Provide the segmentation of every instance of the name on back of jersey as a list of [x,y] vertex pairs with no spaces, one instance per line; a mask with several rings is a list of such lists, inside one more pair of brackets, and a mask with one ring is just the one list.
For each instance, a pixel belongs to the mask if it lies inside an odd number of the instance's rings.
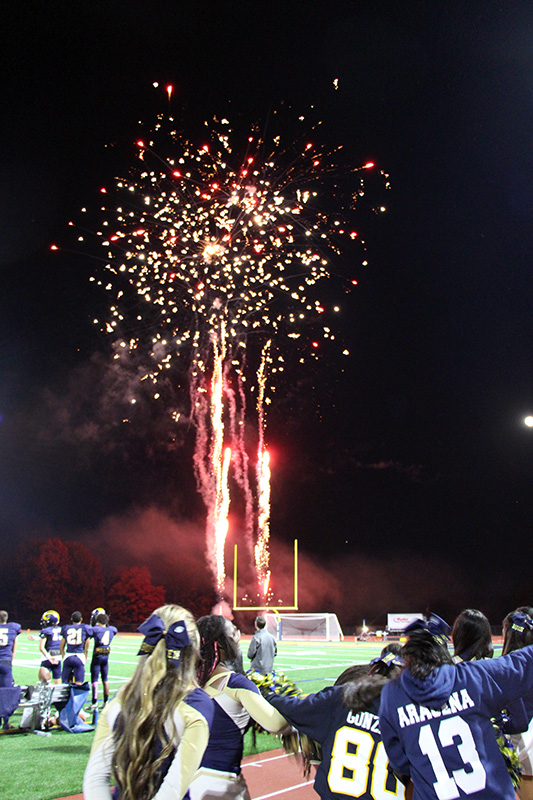
[[355,713],[349,711],[346,720],[347,723],[356,727],[365,729],[372,732],[380,734],[379,721],[379,717],[376,715],[368,711],[362,711]]

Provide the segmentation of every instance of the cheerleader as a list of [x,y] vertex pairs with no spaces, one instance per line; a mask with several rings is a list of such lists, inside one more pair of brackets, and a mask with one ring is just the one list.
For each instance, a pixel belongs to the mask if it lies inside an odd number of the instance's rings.
[[201,654],[203,659],[198,672],[199,683],[214,701],[214,718],[211,735],[200,767],[190,788],[191,800],[203,800],[207,798],[249,800],[250,796],[241,769],[243,750],[243,737],[251,718],[263,728],[273,733],[280,733],[288,729],[286,721],[263,697],[253,682],[247,677],[228,668],[228,663],[234,663],[238,655],[238,632],[234,625],[222,616],[212,615],[198,619],[197,624],[201,639]]
[[[132,678],[106,707],[100,718],[84,778],[83,789],[85,800],[175,800],[189,797],[188,788],[200,763],[209,738],[209,726],[213,717],[213,702],[197,685],[196,672],[199,656],[199,637],[192,615],[180,606],[167,605],[157,609],[138,629],[145,636],[139,652],[140,659]],[[111,779],[117,785],[114,793],[110,787]]]
[[489,621],[483,613],[475,609],[466,609],[456,618],[452,631],[452,639],[454,647],[454,662],[458,663],[462,661],[475,661],[493,657],[493,651],[492,636]]
[[[384,686],[399,673],[403,663],[394,652],[388,652],[366,665],[354,666],[340,676],[335,685],[305,697],[289,697],[271,694],[267,698],[299,732],[320,745],[320,759],[317,765],[314,788],[322,800],[345,800],[350,797],[368,800],[386,798],[401,800],[412,797],[410,788],[406,791],[402,782],[390,772],[380,732],[378,714],[381,694]],[[305,764],[305,751],[302,743]]]
[[[523,703],[526,716],[529,720],[529,726],[524,733],[511,735],[510,739],[520,762],[522,773],[521,783],[517,791],[520,800],[533,800],[533,718],[533,697],[523,697]],[[504,643],[503,644],[502,655],[509,654],[533,643],[533,608],[527,607],[522,607],[506,616],[503,622]]]

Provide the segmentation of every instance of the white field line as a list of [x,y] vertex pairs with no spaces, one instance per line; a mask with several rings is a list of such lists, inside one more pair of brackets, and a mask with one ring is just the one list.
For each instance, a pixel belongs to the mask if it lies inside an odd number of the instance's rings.
[[[298,784],[289,786],[271,793],[263,795],[257,798],[253,800],[266,800],[272,797],[289,792],[296,789],[314,784],[312,780]],[[267,764],[275,760],[283,759],[289,757],[289,754],[285,753],[284,754],[265,758],[258,761],[249,762],[243,765],[243,770],[249,767],[257,767],[261,768],[264,764]]]
[[[279,670],[285,672],[291,672],[309,670],[315,670],[321,667],[317,665],[310,666],[290,667],[284,667]],[[338,666],[341,667],[346,666],[346,662],[335,663],[329,662],[326,666],[333,668]]]
[[254,799],[255,800],[266,800],[277,795],[284,794],[291,791],[308,786],[313,784],[313,781],[308,781],[306,782],[289,786],[283,789],[267,794],[266,794]]
[[[42,659],[42,655],[37,658],[31,659],[32,660],[15,658],[13,665],[15,666],[32,668],[39,667]],[[134,665],[137,663],[136,660],[126,661],[110,658],[110,667],[113,663],[116,664],[121,664]],[[90,658],[88,658],[86,666],[90,665]]]
[[260,767],[264,764],[276,760],[288,758],[290,754],[284,753],[276,756],[271,756],[255,761],[248,762],[242,765],[243,769],[249,766]]

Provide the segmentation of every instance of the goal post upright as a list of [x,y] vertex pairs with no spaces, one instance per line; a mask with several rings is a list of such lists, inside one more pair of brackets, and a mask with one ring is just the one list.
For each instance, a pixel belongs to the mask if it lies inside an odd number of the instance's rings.
[[275,611],[279,610],[286,611],[298,611],[298,540],[294,539],[294,593],[292,606],[281,606],[277,605],[275,610],[273,606],[264,605],[260,606],[239,606],[237,603],[237,586],[238,564],[238,545],[234,543],[234,574],[233,597],[233,611],[262,611],[271,608]]

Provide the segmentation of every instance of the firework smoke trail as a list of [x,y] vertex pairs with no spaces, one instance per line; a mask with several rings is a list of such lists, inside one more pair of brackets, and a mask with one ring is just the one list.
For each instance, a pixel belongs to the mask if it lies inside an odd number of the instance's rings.
[[[269,501],[268,460],[264,439],[265,411],[285,366],[284,342],[291,340],[302,361],[318,357],[317,347],[335,338],[331,331],[330,309],[316,294],[316,284],[329,275],[345,241],[356,241],[358,234],[345,220],[364,191],[363,172],[374,165],[370,163],[350,172],[359,174],[359,181],[347,193],[336,187],[335,176],[347,174],[337,166],[337,155],[307,141],[284,150],[281,135],[268,136],[255,128],[234,148],[232,132],[225,118],[206,125],[207,142],[196,147],[177,132],[171,117],[160,116],[154,130],[137,142],[138,165],[112,186],[102,188],[104,221],[98,235],[106,251],[105,276],[92,278],[110,294],[111,317],[100,326],[115,337],[116,359],[135,353],[144,387],[152,387],[153,398],[160,398],[172,367],[182,364],[188,373],[190,417],[196,432],[194,468],[198,488],[207,510],[206,536],[209,561],[219,592],[224,586],[223,552],[228,520],[230,470],[245,499],[245,528],[258,536],[255,560],[258,577],[265,586],[268,570]],[[258,432],[257,464],[250,464],[245,439],[245,422],[254,392]],[[323,211],[317,206],[319,196],[339,199],[339,211]],[[251,488],[249,469],[256,466],[256,488]]]

